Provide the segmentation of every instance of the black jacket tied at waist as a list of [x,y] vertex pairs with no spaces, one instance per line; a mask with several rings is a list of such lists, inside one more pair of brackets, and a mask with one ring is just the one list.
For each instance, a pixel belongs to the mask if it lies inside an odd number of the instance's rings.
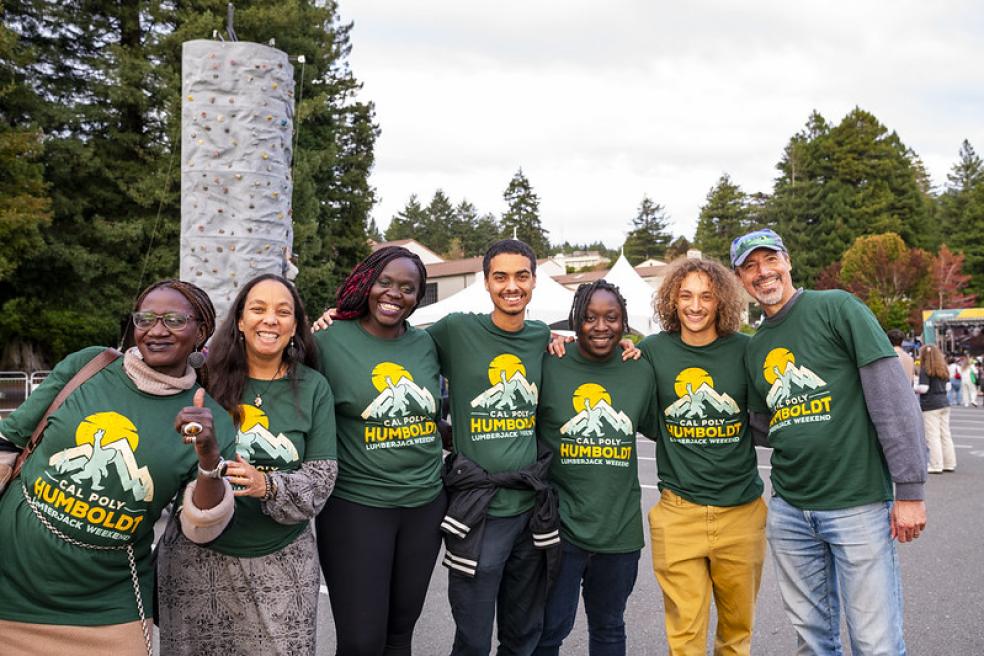
[[443,564],[455,573],[470,577],[475,576],[480,558],[488,506],[500,488],[534,490],[536,499],[530,525],[534,546],[543,551],[546,559],[548,588],[554,579],[560,564],[559,516],[557,494],[546,479],[552,455],[549,450],[538,443],[538,456],[534,463],[520,470],[490,473],[460,453],[450,453],[444,460],[443,478],[449,497],[449,507],[440,527],[444,530],[445,552]]

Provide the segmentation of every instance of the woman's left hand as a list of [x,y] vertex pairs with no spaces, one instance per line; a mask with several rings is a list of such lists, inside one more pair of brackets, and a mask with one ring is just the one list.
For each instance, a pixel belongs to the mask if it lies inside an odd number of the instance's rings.
[[229,462],[226,471],[226,478],[233,485],[242,489],[234,489],[234,496],[249,496],[259,498],[265,497],[266,491],[266,476],[237,454],[235,462]]
[[192,406],[185,407],[177,415],[175,419],[175,430],[181,434],[185,444],[193,444],[201,465],[205,469],[212,469],[219,460],[220,453],[213,427],[213,416],[211,410],[204,406],[205,392],[204,388],[199,388],[195,393]]

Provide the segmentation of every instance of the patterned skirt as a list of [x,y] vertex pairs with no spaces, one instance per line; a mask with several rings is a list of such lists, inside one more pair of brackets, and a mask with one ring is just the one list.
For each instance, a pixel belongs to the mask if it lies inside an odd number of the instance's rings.
[[177,522],[171,521],[161,541],[158,563],[158,610],[160,622],[160,652],[162,656],[220,654],[224,656],[285,655],[315,655],[320,574],[316,542],[310,526],[292,543],[274,554],[253,558],[228,556],[194,544],[183,535]]

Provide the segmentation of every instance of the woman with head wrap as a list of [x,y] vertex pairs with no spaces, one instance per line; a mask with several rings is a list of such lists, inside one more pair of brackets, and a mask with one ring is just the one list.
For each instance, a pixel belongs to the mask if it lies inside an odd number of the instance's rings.
[[[233,508],[232,488],[222,478],[226,458],[233,455],[233,429],[226,412],[201,388],[207,377],[199,351],[214,330],[215,313],[207,294],[193,285],[172,279],[150,285],[137,299],[132,316],[134,347],[76,388],[49,418],[42,439],[0,500],[0,643],[4,654],[131,655],[151,652],[149,620],[153,610],[153,568],[151,556],[155,522],[176,493],[184,487],[181,528],[190,540],[200,542],[213,539],[231,519]],[[104,349],[93,346],[64,358],[34,394],[0,424],[0,441],[23,448],[52,401],[76,373]]]

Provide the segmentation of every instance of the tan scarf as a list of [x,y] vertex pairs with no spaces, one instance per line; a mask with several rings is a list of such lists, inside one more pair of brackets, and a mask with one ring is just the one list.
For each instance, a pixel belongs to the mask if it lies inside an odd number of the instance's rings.
[[139,351],[136,347],[132,347],[124,354],[124,370],[140,391],[157,396],[171,396],[192,388],[197,381],[195,369],[187,365],[185,374],[180,377],[173,377],[162,373],[145,364]]

